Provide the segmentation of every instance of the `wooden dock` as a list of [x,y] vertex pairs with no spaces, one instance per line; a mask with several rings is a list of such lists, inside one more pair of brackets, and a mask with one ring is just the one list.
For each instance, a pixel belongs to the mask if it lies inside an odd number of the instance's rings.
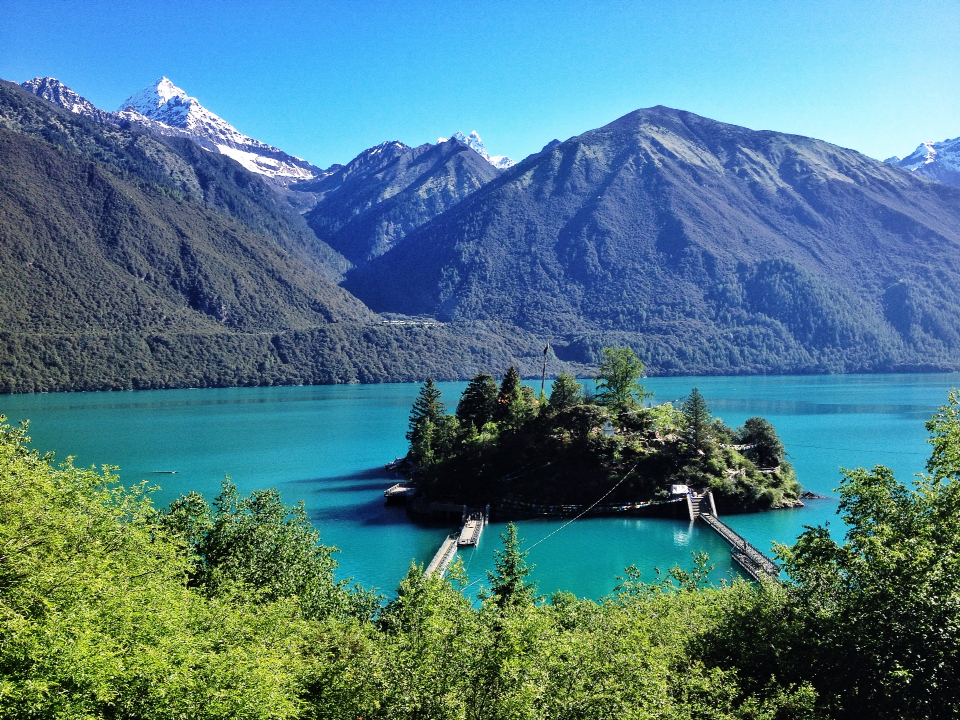
[[474,546],[478,545],[485,522],[485,516],[483,512],[474,512],[467,517],[458,539],[457,543],[458,547]]
[[476,510],[468,513],[466,506],[463,506],[463,525],[459,533],[449,534],[425,570],[425,576],[429,577],[437,573],[443,576],[456,553],[459,547],[477,546],[489,514],[489,505],[485,510]]
[[425,571],[425,576],[430,577],[437,572],[442,577],[445,573],[457,550],[458,534],[450,534],[444,541]]
[[388,502],[402,500],[406,500],[414,497],[417,491],[416,487],[413,483],[405,482],[399,482],[384,491],[384,496]]
[[711,513],[702,511],[697,517],[721,536],[731,547],[731,558],[738,565],[754,580],[759,582],[763,579],[771,579],[775,580],[779,577],[780,569],[776,563]]

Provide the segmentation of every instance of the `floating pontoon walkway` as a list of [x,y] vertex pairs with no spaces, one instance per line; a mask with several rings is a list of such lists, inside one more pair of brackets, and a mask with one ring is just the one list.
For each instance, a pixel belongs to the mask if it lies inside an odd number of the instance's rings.
[[478,545],[485,522],[485,517],[483,512],[472,513],[467,519],[461,531],[457,543],[458,547],[470,546],[474,546]]
[[458,535],[454,534],[450,534],[444,541],[425,571],[425,576],[430,577],[435,573],[439,573],[441,577],[444,575],[457,550]]
[[715,506],[711,492],[708,490],[703,493],[691,492],[688,497],[691,520],[701,520],[725,540],[731,547],[731,558],[738,565],[755,581],[760,582],[763,578],[776,580],[781,571],[778,565],[717,517]]
[[406,482],[402,482],[394,485],[384,491],[384,495],[387,500],[391,500],[412,498],[416,493],[416,486],[411,483]]

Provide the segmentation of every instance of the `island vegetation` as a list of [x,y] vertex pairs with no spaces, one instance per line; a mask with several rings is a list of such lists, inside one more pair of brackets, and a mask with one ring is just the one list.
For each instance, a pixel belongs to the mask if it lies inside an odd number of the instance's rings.
[[823,527],[807,529],[792,546],[775,547],[790,580],[752,584],[736,578],[711,581],[708,557],[647,581],[629,567],[613,592],[598,603],[563,592],[539,597],[516,526],[508,526],[494,571],[477,587],[457,563],[446,577],[427,577],[413,564],[389,601],[336,578],[335,548],[324,546],[300,507],[285,507],[274,490],[241,497],[228,482],[212,504],[196,494],[185,495],[166,508],[154,508],[147,486],[123,486],[114,470],[83,469],[31,450],[25,428],[0,422],[0,716],[14,720],[65,718],[423,719],[596,718],[768,719],[951,718],[960,703],[960,396],[955,391],[928,424],[933,451],[925,474],[909,488],[884,467],[843,471],[839,509],[847,530],[843,542]]
[[405,467],[425,499],[471,504],[492,504],[500,516],[569,513],[603,498],[596,511],[648,509],[651,503],[670,499],[672,485],[712,489],[720,512],[752,511],[794,506],[802,491],[773,425],[761,417],[751,417],[736,431],[714,417],[697,387],[680,404],[647,402],[654,396],[641,385],[644,364],[629,347],[604,348],[593,394],[573,377],[563,373],[554,381],[549,396],[522,383],[520,373],[512,366],[498,385],[491,374],[477,374],[464,390],[453,414],[447,412],[435,383],[428,379],[411,409],[408,437],[410,444]]

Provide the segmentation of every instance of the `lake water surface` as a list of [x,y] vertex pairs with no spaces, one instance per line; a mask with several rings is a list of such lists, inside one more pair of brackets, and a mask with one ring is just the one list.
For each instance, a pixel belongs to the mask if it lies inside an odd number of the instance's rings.
[[[405,453],[407,418],[419,384],[210,389],[0,396],[0,412],[11,420],[30,419],[35,448],[76,456],[77,465],[117,465],[126,484],[146,479],[159,487],[154,500],[164,505],[181,493],[196,489],[212,499],[227,474],[244,494],[259,488],[278,487],[287,505],[302,500],[326,543],[339,547],[340,575],[390,594],[412,560],[426,564],[452,527],[444,524],[429,526],[410,522],[402,508],[384,506],[382,491],[397,479],[382,470],[384,463]],[[790,543],[806,526],[827,523],[841,535],[834,490],[839,484],[839,467],[887,465],[905,480],[923,469],[928,453],[924,423],[945,400],[948,389],[960,386],[960,374],[888,375],[651,378],[644,382],[657,401],[680,399],[697,385],[714,413],[735,428],[750,416],[763,415],[777,427],[804,488],[832,497],[809,502],[806,508],[724,518],[728,523],[758,547],[768,551],[772,541]],[[655,567],[690,566],[692,551],[707,550],[716,566],[715,581],[733,572],[727,546],[709,530],[676,519],[599,518],[576,521],[532,550],[530,558],[542,594],[562,589],[595,599],[611,592],[626,565],[637,564],[644,579],[655,579]],[[490,524],[478,548],[461,553],[471,578],[479,580],[492,565],[502,525]],[[518,523],[528,546],[559,528],[564,521],[536,520]],[[465,383],[439,383],[449,409],[453,409]]]

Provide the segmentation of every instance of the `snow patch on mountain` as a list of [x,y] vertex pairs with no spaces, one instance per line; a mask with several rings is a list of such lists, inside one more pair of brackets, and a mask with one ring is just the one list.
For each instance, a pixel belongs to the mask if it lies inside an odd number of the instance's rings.
[[458,131],[449,138],[438,138],[438,143],[446,142],[451,139],[456,140],[468,146],[495,167],[499,169],[506,169],[516,164],[515,160],[503,155],[491,156],[486,149],[478,133],[474,129],[469,136],[464,136],[462,132]]
[[929,141],[922,142],[910,155],[902,158],[895,156],[889,158],[883,162],[897,165],[910,171],[945,184],[960,186],[960,137],[939,142]]
[[[149,130],[163,134],[178,135],[186,134],[204,147],[232,158],[251,171],[284,182],[313,179],[320,171],[309,163],[267,144],[243,134],[224,120],[201,105],[197,99],[190,96],[166,77],[162,77],[154,83],[137,92],[122,103],[116,115],[143,125]],[[167,127],[176,132],[166,132]]]

